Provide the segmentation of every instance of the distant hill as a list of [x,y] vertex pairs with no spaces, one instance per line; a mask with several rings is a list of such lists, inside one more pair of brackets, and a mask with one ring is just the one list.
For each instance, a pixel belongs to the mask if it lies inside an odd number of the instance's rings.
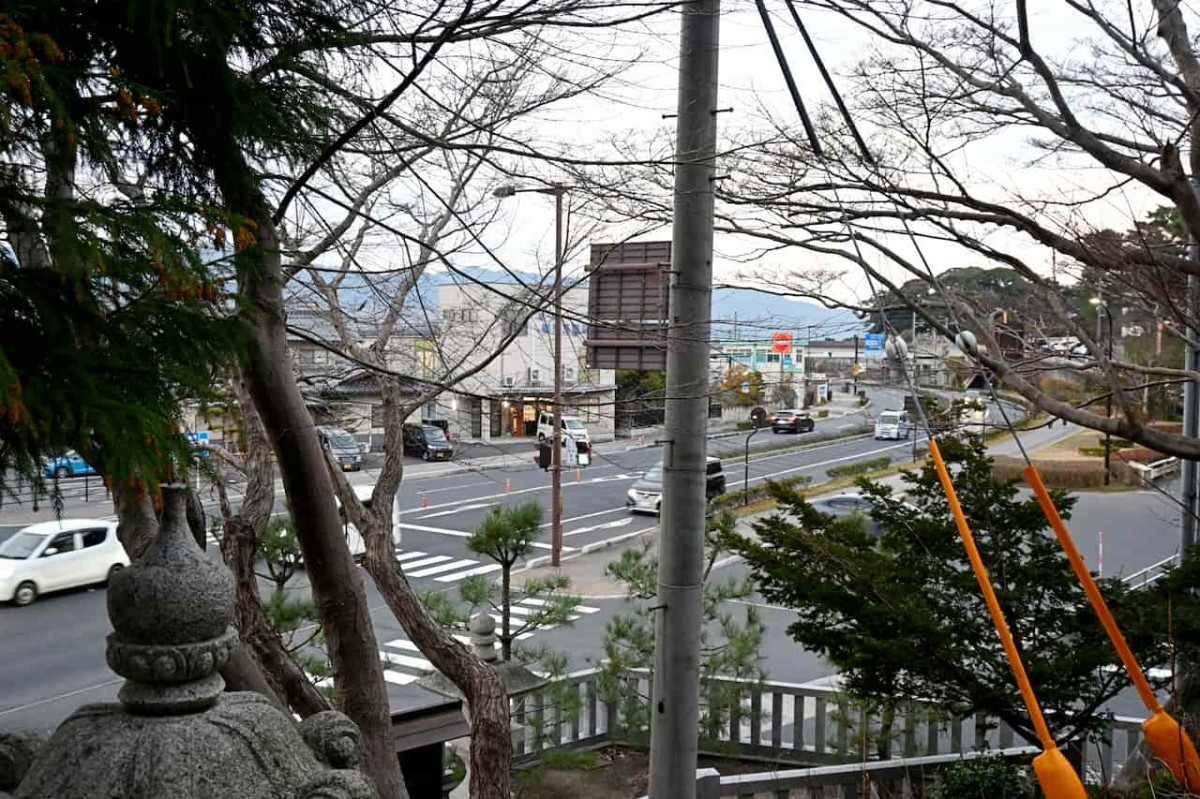
[[850,311],[828,309],[816,303],[781,296],[751,288],[721,288],[713,291],[713,312],[714,338],[737,339],[768,339],[771,333],[777,331],[793,332],[801,342],[810,337],[814,339],[845,339],[863,331],[866,326]]
[[[843,339],[863,331],[866,327],[849,311],[827,309],[816,303],[780,296],[751,288],[718,288],[713,293],[713,336],[719,339],[768,339],[773,331],[790,331],[801,341],[810,337],[816,339]],[[418,286],[419,297],[410,297],[409,306],[423,304],[434,315],[437,311],[437,286],[449,283],[467,283],[475,281],[493,284],[513,283],[515,277],[529,285],[536,285],[540,279],[534,274],[481,268],[464,270],[470,277],[443,272],[426,274]],[[377,276],[368,283],[365,275],[350,275],[343,281],[340,292],[346,307],[361,312],[372,306],[377,306],[400,275],[390,274]],[[290,286],[295,299],[313,296],[302,279]]]

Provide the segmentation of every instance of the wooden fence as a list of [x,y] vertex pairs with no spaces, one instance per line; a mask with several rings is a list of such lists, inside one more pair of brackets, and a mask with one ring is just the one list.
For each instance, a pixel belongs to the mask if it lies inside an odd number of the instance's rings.
[[[725,689],[716,694],[729,697],[728,706],[707,709],[721,718],[718,737],[700,742],[706,754],[751,758],[784,765],[807,766],[875,761],[886,763],[889,758],[952,757],[979,750],[1007,750],[1033,745],[1000,721],[972,714],[960,718],[929,702],[901,701],[886,714],[858,703],[837,688],[776,682],[742,683],[719,679]],[[515,757],[518,763],[535,761],[548,751],[566,748],[584,748],[608,742],[645,743],[649,736],[642,719],[626,719],[625,704],[596,670],[585,670],[511,697]],[[1104,733],[1086,741],[1082,753],[1085,776],[1090,783],[1107,783],[1140,741],[1140,719],[1116,717],[1109,720]],[[630,673],[619,678],[625,691],[635,691],[649,702],[650,687],[647,673]]]

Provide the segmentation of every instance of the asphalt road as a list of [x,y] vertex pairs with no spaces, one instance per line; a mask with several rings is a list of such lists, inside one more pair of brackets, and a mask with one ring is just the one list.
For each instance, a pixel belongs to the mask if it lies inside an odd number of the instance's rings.
[[[28,608],[0,607],[0,686],[0,730],[50,730],[81,703],[113,700],[121,682],[104,663],[104,636],[110,631],[102,587],[45,596]],[[531,466],[514,463],[511,467],[407,479],[401,491],[403,538],[398,555],[416,589],[452,592],[471,573],[487,573],[490,564],[467,552],[463,541],[491,506],[533,499],[549,505],[549,475]],[[588,545],[658,532],[655,517],[633,515],[625,508],[625,494],[638,475],[661,458],[657,448],[605,454],[584,470],[578,483],[571,474],[564,488],[564,539],[568,556]],[[1159,501],[1149,514],[1146,503],[1130,503],[1126,494],[1088,495],[1077,510],[1071,526],[1089,560],[1100,530],[1105,530],[1105,572],[1131,571],[1172,554],[1176,537],[1169,507]],[[750,483],[807,473],[819,482],[831,466],[882,456],[904,461],[912,456],[911,442],[880,442],[864,437],[784,452],[761,453],[750,460]],[[599,656],[604,626],[625,604],[620,598],[586,599],[573,626],[537,632],[531,642],[570,654],[572,668],[585,667]],[[789,610],[763,607],[769,630],[764,653],[770,678],[796,683],[828,678],[831,670],[818,658],[797,648],[783,632],[791,617]],[[389,680],[403,684],[417,679],[423,662],[389,613],[369,580],[364,581]],[[742,451],[744,437],[711,441],[713,454],[733,455]],[[899,392],[876,391],[873,408],[900,407]],[[725,464],[730,489],[740,486],[741,466]],[[538,552],[548,554],[550,533],[547,519]],[[754,438],[768,444],[784,437],[761,432]],[[302,574],[293,588],[299,593],[307,591]],[[370,473],[354,475],[356,481],[370,482]],[[612,556],[602,552],[589,558],[606,560]],[[826,420],[825,424],[846,424],[849,420]]]

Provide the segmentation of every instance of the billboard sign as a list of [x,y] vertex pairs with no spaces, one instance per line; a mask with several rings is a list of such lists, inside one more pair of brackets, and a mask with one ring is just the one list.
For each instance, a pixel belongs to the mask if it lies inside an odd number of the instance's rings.
[[866,352],[876,352],[883,351],[885,346],[885,335],[882,333],[869,333],[864,335],[864,348]]

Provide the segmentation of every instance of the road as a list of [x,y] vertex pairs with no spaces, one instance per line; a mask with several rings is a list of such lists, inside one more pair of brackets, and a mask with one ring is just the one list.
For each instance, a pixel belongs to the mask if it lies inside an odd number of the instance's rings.
[[[112,701],[121,682],[104,663],[104,637],[109,631],[102,587],[45,596],[28,608],[0,607],[0,633],[5,655],[0,661],[0,730],[51,729],[82,702]],[[416,590],[453,592],[468,575],[493,572],[494,565],[466,551],[463,541],[491,506],[533,499],[549,505],[549,477],[531,465],[515,463],[503,468],[435,475],[406,481],[401,493],[403,540],[397,554]],[[637,476],[661,457],[657,448],[605,454],[564,486],[564,538],[567,556],[610,542],[657,533],[655,518],[629,514],[624,496]],[[1128,503],[1128,494],[1088,495],[1071,525],[1089,559],[1097,537],[1088,531],[1105,529],[1106,571],[1133,570],[1170,554],[1174,545],[1173,521],[1166,506],[1150,516]],[[769,478],[809,475],[819,482],[829,467],[884,455],[895,461],[911,458],[912,442],[880,442],[863,436],[789,451],[758,453],[748,463],[751,485]],[[616,598],[587,598],[573,626],[537,632],[534,642],[571,654],[572,667],[584,667],[598,656],[604,627],[625,602]],[[791,614],[784,609],[763,608],[769,628],[765,656],[771,678],[800,683],[828,677],[831,671],[820,659],[798,649],[783,633]],[[369,579],[365,581],[373,621],[392,682],[415,681],[424,663],[385,607]],[[733,455],[744,447],[744,437],[711,441],[714,453]],[[873,407],[900,407],[899,393],[880,391],[873,397]],[[739,487],[742,477],[741,464],[725,463],[730,488]],[[537,552],[548,554],[550,533],[546,522]],[[607,562],[617,550],[585,556],[583,560]],[[761,432],[755,439],[771,443],[784,437]],[[293,590],[303,594],[307,589],[301,574]],[[355,481],[371,481],[368,473],[354,475]],[[847,420],[824,420],[826,424],[847,424]]]

